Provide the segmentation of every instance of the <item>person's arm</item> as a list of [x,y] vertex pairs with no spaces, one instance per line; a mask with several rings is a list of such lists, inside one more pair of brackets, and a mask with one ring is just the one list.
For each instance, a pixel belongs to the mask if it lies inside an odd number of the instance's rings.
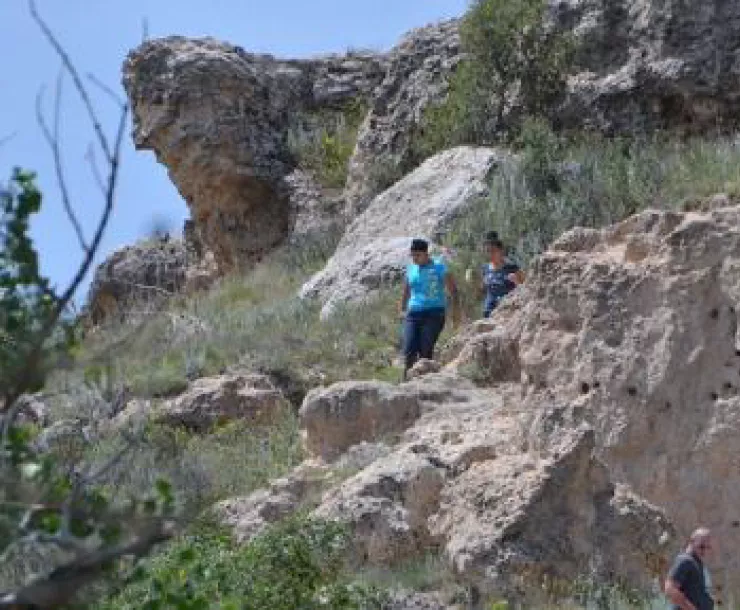
[[517,264],[513,263],[511,267],[511,272],[507,275],[507,279],[517,286],[522,285],[525,281],[525,274]]
[[679,584],[676,582],[669,576],[666,580],[664,590],[666,596],[670,602],[683,610],[697,610],[695,606],[691,602],[684,594],[681,590]]
[[410,289],[408,283],[405,278],[403,282],[402,296],[398,304],[398,312],[400,316],[403,316],[407,308],[408,303],[410,296]]
[[460,306],[458,289],[453,275],[449,271],[445,275],[445,282],[447,291],[450,297],[451,302],[453,326],[455,329],[459,326],[461,318],[460,313],[461,313]]

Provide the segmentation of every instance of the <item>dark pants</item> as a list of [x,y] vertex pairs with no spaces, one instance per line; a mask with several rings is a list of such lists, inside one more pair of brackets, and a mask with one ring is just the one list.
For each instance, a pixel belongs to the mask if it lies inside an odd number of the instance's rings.
[[408,312],[404,321],[404,329],[403,348],[405,359],[405,370],[410,369],[420,358],[432,359],[435,346],[445,324],[445,311],[441,309],[413,312]]

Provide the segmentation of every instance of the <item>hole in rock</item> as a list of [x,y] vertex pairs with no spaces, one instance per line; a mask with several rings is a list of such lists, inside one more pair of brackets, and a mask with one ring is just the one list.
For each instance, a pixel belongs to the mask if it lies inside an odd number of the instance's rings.
[[711,392],[710,396],[712,400],[712,401],[716,401],[719,399],[719,395],[715,392]]
[[635,396],[637,395],[637,390],[635,387],[631,386],[627,389],[629,395],[634,397]]
[[590,387],[588,383],[584,382],[581,385],[581,393],[584,394],[588,394],[590,391]]
[[719,318],[719,311],[717,308],[713,308],[710,313],[710,317],[715,320]]

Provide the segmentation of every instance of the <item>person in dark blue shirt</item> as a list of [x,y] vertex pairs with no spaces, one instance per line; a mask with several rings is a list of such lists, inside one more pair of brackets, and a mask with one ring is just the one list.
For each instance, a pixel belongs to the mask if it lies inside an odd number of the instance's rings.
[[403,377],[405,381],[408,371],[419,358],[432,359],[435,345],[444,327],[448,302],[448,293],[451,298],[454,327],[459,324],[459,310],[457,288],[452,275],[443,261],[432,259],[429,255],[429,244],[425,240],[413,239],[410,252],[413,263],[408,265],[404,282],[402,298],[399,307],[404,320],[403,352],[405,361]]
[[516,262],[506,256],[505,248],[497,233],[492,231],[487,234],[483,244],[490,261],[480,267],[480,289],[484,296],[483,309],[483,317],[488,318],[504,297],[514,290],[517,286],[523,283],[525,279],[524,273]]
[[684,552],[679,554],[669,572],[665,585],[665,593],[671,604],[672,610],[714,610],[714,601],[708,590],[706,580],[706,572],[704,563],[709,555],[713,550],[713,538],[710,531],[705,528],[699,528],[692,535]]

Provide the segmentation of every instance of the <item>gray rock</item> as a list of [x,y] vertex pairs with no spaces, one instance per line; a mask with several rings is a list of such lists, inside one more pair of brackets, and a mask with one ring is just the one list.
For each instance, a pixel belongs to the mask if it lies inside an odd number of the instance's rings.
[[327,460],[335,459],[352,446],[364,441],[379,441],[387,437],[400,434],[418,418],[421,412],[421,404],[418,394],[410,388],[398,388],[385,382],[342,382],[326,388],[318,388],[311,391],[306,397],[300,411],[301,426],[305,431],[305,442],[309,453]]
[[408,248],[412,237],[425,237],[431,240],[439,232],[447,229],[479,201],[489,195],[491,174],[501,165],[514,162],[511,157],[494,149],[467,147],[460,147],[437,154],[392,187],[378,196],[366,210],[349,225],[334,254],[324,269],[302,287],[301,297],[319,297],[325,304],[322,314],[327,316],[336,305],[343,302],[361,299],[383,287],[398,282],[408,261]]
[[132,104],[136,148],[152,150],[165,165],[186,202],[203,241],[212,252],[222,272],[240,265],[253,263],[285,239],[290,230],[291,212],[283,180],[295,168],[286,137],[293,117],[368,96],[384,75],[384,55],[358,54],[303,61],[281,61],[269,56],[250,54],[238,47],[208,39],[191,40],[180,36],[146,42],[129,54],[124,66],[124,85]]
[[427,107],[444,99],[450,77],[461,58],[458,23],[455,19],[438,24],[413,30],[390,52],[387,73],[374,95],[370,112],[360,130],[355,152],[350,162],[346,194],[349,218],[355,217],[369,205],[375,196],[393,184],[421,160],[413,159],[412,139]]
[[187,256],[184,242],[179,239],[161,239],[157,238],[117,250],[102,263],[98,267],[93,278],[87,301],[85,314],[89,323],[96,325],[106,320],[126,317],[133,306],[154,307],[182,289],[186,282]]
[[236,420],[248,421],[256,425],[269,425],[289,406],[283,395],[266,376],[250,374],[235,374],[200,379],[192,383],[184,394],[159,405],[154,415],[156,421],[173,426],[180,426],[197,431],[204,432],[216,425]]

